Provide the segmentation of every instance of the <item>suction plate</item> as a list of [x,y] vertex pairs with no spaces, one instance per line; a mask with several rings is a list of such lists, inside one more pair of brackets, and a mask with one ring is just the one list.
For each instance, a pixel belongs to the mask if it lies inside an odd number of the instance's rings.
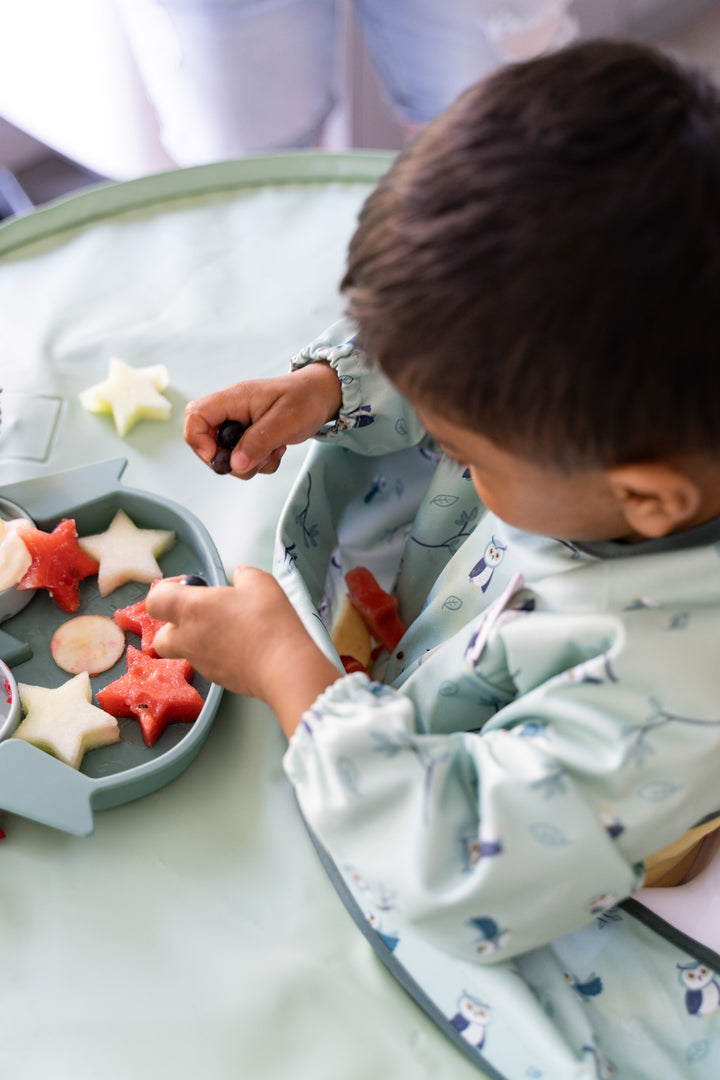
[[[167,784],[186,768],[195,757],[208,734],[222,694],[222,688],[195,676],[193,683],[205,700],[196,722],[171,724],[151,749],[146,747],[136,720],[120,719],[121,743],[87,752],[79,772],[22,740],[11,738],[7,727],[0,743],[0,808],[78,835],[88,835],[94,830],[93,812],[138,798]],[[158,560],[164,575],[199,574],[211,585],[227,584],[222,563],[206,528],[187,508],[142,491],[122,487],[119,481],[127,461],[116,459],[7,486],[1,491],[4,502],[14,504],[45,531],[51,531],[62,518],[74,518],[80,536],[105,531],[117,510],[122,508],[139,528],[173,529],[176,533],[176,545]],[[38,590],[26,606],[4,622],[0,634],[0,658],[11,666],[16,682],[55,687],[70,677],[55,665],[50,653],[50,640],[56,628],[68,618],[44,590]],[[102,599],[94,576],[80,582],[80,614],[107,615],[146,596],[148,585],[128,583]],[[125,656],[112,668],[91,680],[93,693],[126,672]],[[139,647],[139,638],[128,633],[127,642]]]

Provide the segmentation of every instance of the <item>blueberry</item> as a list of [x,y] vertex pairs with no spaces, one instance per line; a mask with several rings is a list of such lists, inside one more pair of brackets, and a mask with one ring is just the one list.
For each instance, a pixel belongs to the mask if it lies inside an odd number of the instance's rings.
[[216,441],[219,448],[231,450],[236,446],[246,429],[239,421],[228,420],[219,425],[216,435]]
[[180,577],[178,582],[179,584],[191,586],[207,586],[207,581],[202,576],[195,574],[191,574]]
[[219,425],[216,435],[217,452],[210,463],[211,468],[218,474],[228,474],[231,470],[230,461],[231,453],[246,429],[239,421],[228,420]]

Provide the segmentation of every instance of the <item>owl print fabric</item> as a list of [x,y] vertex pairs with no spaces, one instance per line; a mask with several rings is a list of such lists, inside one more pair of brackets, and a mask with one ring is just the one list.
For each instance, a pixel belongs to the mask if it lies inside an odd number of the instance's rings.
[[299,354],[295,366],[324,359],[336,368],[344,389],[340,419],[320,433],[285,508],[278,534],[276,573],[315,639],[332,655],[328,629],[343,592],[343,574],[364,564],[397,596],[407,631],[392,655],[381,653],[371,674],[342,677],[314,703],[291,740],[284,763],[306,819],[377,950],[453,1039],[489,1074],[507,1078],[712,1077],[720,1076],[720,959],[688,941],[669,940],[640,918],[640,905],[617,907],[642,884],[644,859],[720,809],[720,668],[715,659],[720,613],[720,521],[711,522],[670,541],[589,545],[531,535],[509,527],[482,506],[465,471],[438,452],[409,406],[364,359],[340,324]]

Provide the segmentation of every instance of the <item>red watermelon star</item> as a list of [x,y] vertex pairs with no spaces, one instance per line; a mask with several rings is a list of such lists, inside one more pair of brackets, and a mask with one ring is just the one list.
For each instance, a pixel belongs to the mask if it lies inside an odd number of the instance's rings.
[[192,722],[197,718],[204,704],[202,696],[189,682],[193,675],[193,668],[187,660],[154,658],[131,646],[127,647],[127,673],[97,692],[96,698],[100,707],[115,717],[135,717],[140,724],[145,745],[151,748],[168,725],[174,722]]
[[[140,636],[141,640],[141,651],[151,657],[157,658],[158,655],[153,646],[154,636],[165,623],[150,616],[146,608],[146,598],[135,603],[115,611],[113,615],[114,621],[124,630],[132,632]],[[157,583],[153,582],[151,589]]]
[[63,519],[50,534],[29,525],[20,531],[20,535],[32,558],[31,565],[16,587],[20,589],[45,588],[64,612],[73,613],[79,609],[79,581],[98,572],[99,563],[80,549],[75,521],[71,519]]

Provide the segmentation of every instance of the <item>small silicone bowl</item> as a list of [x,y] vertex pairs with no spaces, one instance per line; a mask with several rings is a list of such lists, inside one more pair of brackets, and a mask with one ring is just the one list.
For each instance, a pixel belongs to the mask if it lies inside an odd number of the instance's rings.
[[[36,589],[19,590],[14,587],[0,590],[0,624],[22,610],[34,595]],[[34,524],[29,515],[19,506],[15,503],[0,497],[0,517],[7,521],[22,518]]]
[[20,700],[16,682],[9,668],[4,662],[0,660],[0,740],[10,735],[16,728],[20,718]]

